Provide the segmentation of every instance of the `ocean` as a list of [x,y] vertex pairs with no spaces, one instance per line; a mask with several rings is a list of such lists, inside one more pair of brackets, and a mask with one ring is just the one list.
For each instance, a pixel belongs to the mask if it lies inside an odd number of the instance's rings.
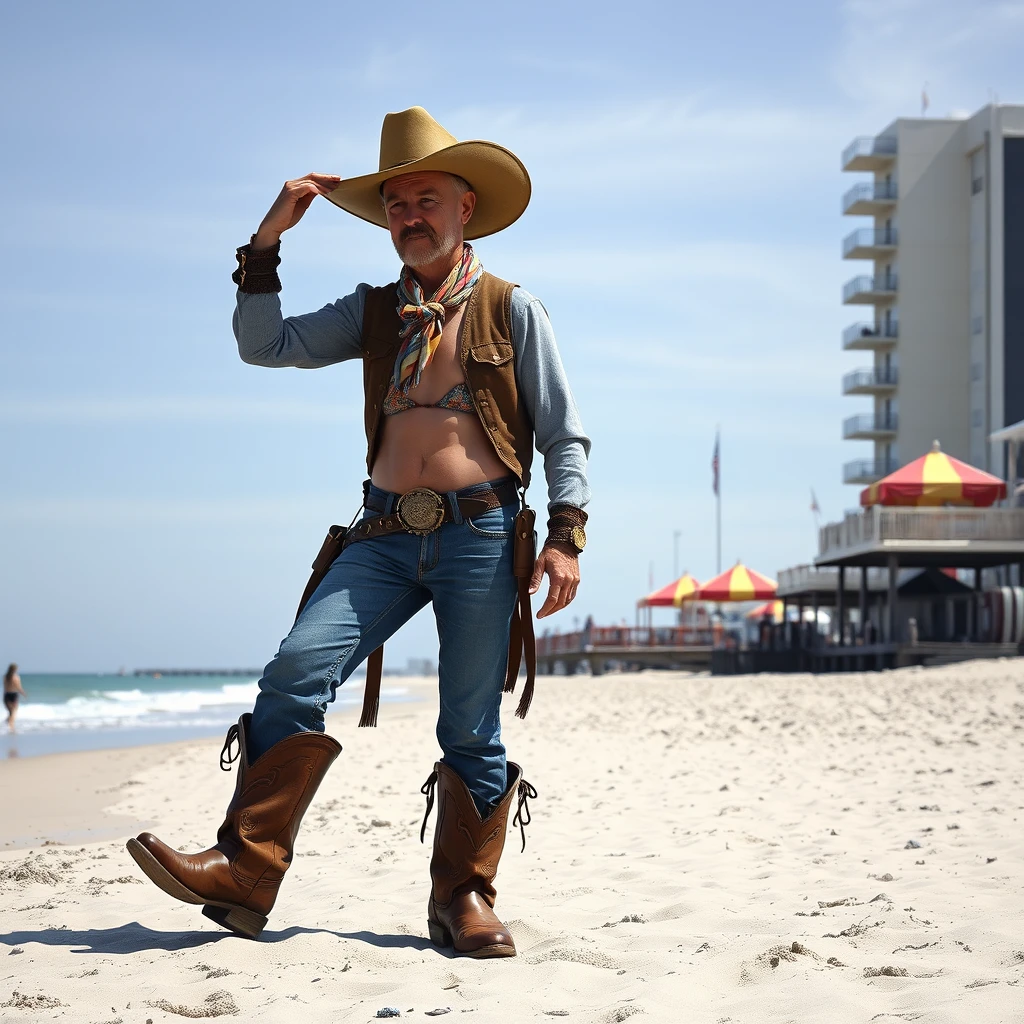
[[[0,757],[33,756],[59,752],[141,745],[220,735],[243,713],[251,710],[258,692],[258,672],[249,676],[208,674],[147,676],[108,674],[22,674],[22,684],[26,692],[18,708],[15,734],[9,734],[0,718]],[[353,679],[354,687],[340,687],[332,708],[360,703],[362,693],[361,680]],[[407,690],[384,686],[382,702],[407,700]]]

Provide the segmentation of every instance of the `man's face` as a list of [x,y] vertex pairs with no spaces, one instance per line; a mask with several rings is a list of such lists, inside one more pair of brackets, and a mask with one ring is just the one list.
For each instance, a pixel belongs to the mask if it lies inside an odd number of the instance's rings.
[[449,254],[462,243],[464,226],[469,220],[475,205],[475,195],[471,192],[461,192],[453,176],[443,172],[429,171],[408,174],[389,179],[384,183],[383,200],[389,229],[396,251],[405,264],[414,268],[427,265]]

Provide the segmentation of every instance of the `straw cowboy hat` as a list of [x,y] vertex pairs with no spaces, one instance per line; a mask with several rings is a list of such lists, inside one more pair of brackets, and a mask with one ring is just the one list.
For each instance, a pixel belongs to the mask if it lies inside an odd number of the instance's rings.
[[381,197],[381,186],[386,179],[421,171],[440,171],[458,175],[467,181],[477,198],[475,210],[464,231],[467,241],[495,233],[514,223],[525,210],[531,196],[531,182],[526,168],[512,152],[494,143],[476,140],[459,142],[421,107],[415,106],[404,111],[385,115],[381,133],[379,171],[342,181],[327,198],[346,211],[380,227],[388,227]]

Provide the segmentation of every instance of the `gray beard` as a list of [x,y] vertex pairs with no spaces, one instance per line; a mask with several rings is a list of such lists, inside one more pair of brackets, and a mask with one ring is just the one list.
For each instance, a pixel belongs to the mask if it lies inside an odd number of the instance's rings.
[[409,240],[399,243],[395,243],[395,249],[404,264],[414,269],[434,262],[457,248],[459,243],[458,233],[453,229],[449,234],[438,237],[435,243],[426,250],[421,250],[411,258],[402,250],[409,248],[409,242],[418,240]]

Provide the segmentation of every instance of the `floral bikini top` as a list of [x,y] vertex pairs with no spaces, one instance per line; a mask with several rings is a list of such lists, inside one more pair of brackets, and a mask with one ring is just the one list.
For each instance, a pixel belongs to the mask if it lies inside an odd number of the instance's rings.
[[393,378],[384,400],[382,412],[386,416],[392,416],[412,409],[423,408],[436,408],[467,413],[473,413],[475,409],[468,386],[465,382],[459,382],[435,403],[428,405],[422,405],[414,401],[407,395],[396,387]]

